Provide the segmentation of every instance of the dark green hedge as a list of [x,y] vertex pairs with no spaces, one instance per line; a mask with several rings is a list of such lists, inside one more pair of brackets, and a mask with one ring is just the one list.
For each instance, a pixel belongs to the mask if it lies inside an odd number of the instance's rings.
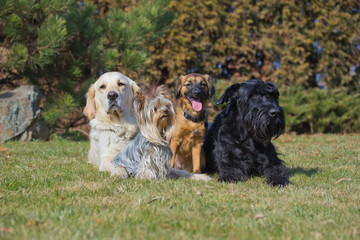
[[284,108],[286,119],[286,132],[309,133],[343,133],[360,132],[360,94],[349,94],[343,89],[333,89],[329,90],[313,89],[304,89],[299,86],[288,87],[280,88],[280,105]]

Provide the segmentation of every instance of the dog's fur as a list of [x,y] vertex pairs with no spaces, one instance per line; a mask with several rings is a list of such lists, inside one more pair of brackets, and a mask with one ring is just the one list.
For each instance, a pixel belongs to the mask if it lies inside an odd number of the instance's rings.
[[175,112],[170,99],[166,98],[169,94],[163,85],[158,87],[155,94],[155,98],[151,99],[147,99],[139,93],[135,98],[134,103],[135,112],[140,131],[134,139],[114,158],[113,163],[115,168],[111,175],[126,178],[132,176],[142,179],[161,179],[167,177],[179,177],[192,178],[196,180],[208,180],[208,176],[196,176],[184,171],[170,169],[170,159],[172,154],[169,145],[169,143],[174,131]]
[[173,134],[174,128],[175,114],[174,109],[170,100],[165,98],[157,91],[154,99],[145,99],[142,95],[138,95],[135,99],[134,104],[135,111],[140,131],[132,141],[114,158],[113,163],[116,168],[112,175],[118,176],[125,178],[132,176],[142,179],[160,179],[165,177],[169,174],[170,164],[169,160],[171,156],[171,151],[169,147],[169,141]]
[[289,183],[289,171],[278,157],[278,155],[271,141],[272,138],[277,138],[283,132],[285,125],[284,113],[278,103],[279,93],[276,87],[273,83],[256,80],[249,80],[239,84],[235,84],[228,88],[222,96],[217,100],[216,104],[228,103],[226,109],[218,115],[208,132],[203,146],[207,161],[206,168],[208,172],[218,172],[218,181],[231,182],[246,181],[250,176],[264,175],[268,184],[273,185],[285,185]]
[[206,134],[207,126],[206,105],[210,97],[214,96],[215,90],[210,77],[211,76],[193,73],[185,76],[182,76],[176,79],[175,88],[176,110],[176,121],[175,132],[171,142],[171,148],[173,155],[171,162],[171,167],[184,170],[195,173],[200,173],[202,168],[205,166],[205,158],[201,148]]
[[116,154],[122,150],[137,133],[138,129],[134,113],[132,102],[134,94],[140,91],[138,85],[132,80],[118,72],[109,72],[102,75],[89,89],[87,95],[87,102],[83,112],[90,120],[91,131],[90,134],[90,149],[88,153],[88,162],[97,166],[100,171],[105,171],[112,172],[114,167],[111,162]]

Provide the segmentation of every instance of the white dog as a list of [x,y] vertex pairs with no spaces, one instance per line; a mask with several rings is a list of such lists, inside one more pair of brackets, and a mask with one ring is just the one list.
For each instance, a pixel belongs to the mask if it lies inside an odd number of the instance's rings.
[[139,131],[135,117],[132,101],[135,93],[140,92],[140,89],[135,82],[119,72],[109,72],[102,75],[89,89],[87,95],[87,103],[83,112],[90,120],[91,131],[90,134],[90,149],[88,153],[88,162],[97,166],[100,171],[114,172],[114,166],[111,162],[114,158],[136,135]]

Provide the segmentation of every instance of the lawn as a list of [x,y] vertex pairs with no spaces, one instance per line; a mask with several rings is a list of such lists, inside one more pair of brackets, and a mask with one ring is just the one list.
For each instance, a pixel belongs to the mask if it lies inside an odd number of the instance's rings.
[[109,174],[98,172],[93,166],[86,163],[89,145],[87,141],[58,140],[47,142],[10,142],[0,145],[0,239],[360,239],[360,135],[284,135],[274,142],[283,159],[291,170],[291,185],[281,188],[268,186],[262,177],[253,178],[244,183],[230,184],[219,183],[214,180],[207,182],[198,182],[184,179],[151,181],[130,179],[124,180],[110,178]]

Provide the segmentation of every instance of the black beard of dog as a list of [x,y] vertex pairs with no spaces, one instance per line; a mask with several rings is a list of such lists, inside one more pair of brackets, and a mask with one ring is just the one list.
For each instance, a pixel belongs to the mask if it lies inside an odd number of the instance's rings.
[[213,124],[208,131],[203,147],[206,157],[206,170],[209,172],[216,172],[219,174],[218,181],[229,182],[246,181],[250,176],[263,175],[266,177],[266,182],[272,185],[285,185],[289,183],[289,171],[278,157],[271,140],[280,136],[284,130],[285,126],[284,112],[278,103],[278,98],[279,94],[277,88],[271,83],[265,83],[259,80],[249,80],[241,84],[236,84],[228,88],[223,95],[218,99],[217,104],[228,102],[227,108],[217,116]]
[[269,110],[266,106],[262,107],[252,106],[249,110],[245,112],[243,110],[242,114],[245,125],[245,129],[247,130],[249,135],[253,137],[256,141],[266,146],[270,143],[272,139],[276,139],[283,133],[285,126],[285,122],[283,110],[279,106],[279,114],[275,117],[269,117]]

